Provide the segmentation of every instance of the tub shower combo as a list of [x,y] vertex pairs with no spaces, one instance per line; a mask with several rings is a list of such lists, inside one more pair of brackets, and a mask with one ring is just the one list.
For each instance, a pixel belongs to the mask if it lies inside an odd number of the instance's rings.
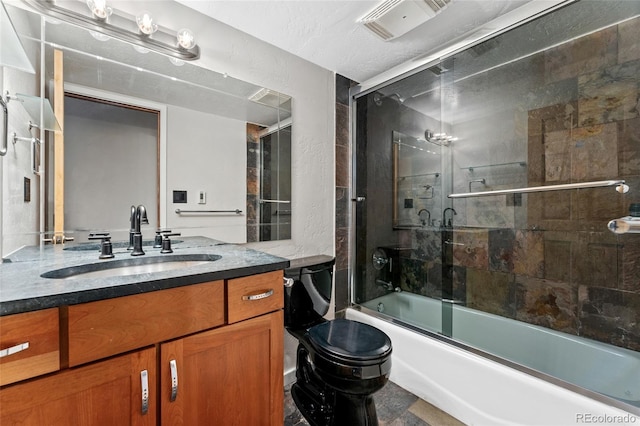
[[609,421],[640,421],[640,121],[640,1],[608,2],[583,0],[560,5],[550,12],[380,84],[352,88],[353,187],[352,196],[351,306],[346,317],[375,325],[390,336],[394,346],[392,379],[469,424],[570,424],[600,413]]

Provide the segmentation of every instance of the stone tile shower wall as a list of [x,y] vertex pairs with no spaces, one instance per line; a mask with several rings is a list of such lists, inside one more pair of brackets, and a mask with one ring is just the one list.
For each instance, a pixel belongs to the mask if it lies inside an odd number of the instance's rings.
[[[527,109],[515,128],[526,142],[526,167],[513,166],[511,181],[525,181],[526,186],[548,185],[620,178],[625,179],[632,189],[624,196],[609,188],[588,189],[469,199],[454,202],[458,214],[451,247],[443,247],[438,230],[401,231],[400,240],[413,249],[402,253],[401,288],[405,290],[433,297],[442,297],[442,249],[449,249],[454,286],[452,295],[443,295],[464,302],[468,307],[640,351],[640,234],[615,236],[605,228],[609,220],[627,215],[629,203],[640,202],[640,17],[536,54],[525,65],[534,74],[539,93],[572,92],[574,97],[558,95],[558,102]],[[488,190],[518,186],[506,184],[493,180]],[[455,191],[467,192],[467,175]]]

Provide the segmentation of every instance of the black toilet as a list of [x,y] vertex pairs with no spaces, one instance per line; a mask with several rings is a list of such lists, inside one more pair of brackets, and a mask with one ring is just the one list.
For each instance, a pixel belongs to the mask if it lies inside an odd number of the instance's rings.
[[328,312],[332,290],[332,278],[335,259],[328,256],[314,256],[290,261],[290,269],[285,270],[286,283],[284,312],[286,330],[298,339],[296,381],[291,390],[294,401],[301,413],[312,426],[344,425],[353,426],[377,426],[378,422],[372,394],[382,388],[387,382],[390,371],[392,346],[389,337],[377,328],[359,322],[343,319],[327,320],[322,317]]

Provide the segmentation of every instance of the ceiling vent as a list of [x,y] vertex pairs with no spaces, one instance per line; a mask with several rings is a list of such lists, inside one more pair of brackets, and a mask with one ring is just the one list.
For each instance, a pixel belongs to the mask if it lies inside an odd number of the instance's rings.
[[448,4],[452,0],[387,0],[357,21],[385,41],[391,40],[404,34],[422,24],[434,16]]
[[249,97],[248,99],[255,102],[274,107],[280,107],[290,99],[290,97],[269,89],[263,88],[257,92]]

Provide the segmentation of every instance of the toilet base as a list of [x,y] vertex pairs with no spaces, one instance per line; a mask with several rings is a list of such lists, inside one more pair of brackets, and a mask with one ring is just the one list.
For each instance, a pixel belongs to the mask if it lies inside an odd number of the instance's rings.
[[350,394],[339,391],[329,386],[319,378],[308,360],[308,353],[302,344],[298,346],[296,380],[291,389],[292,397],[299,410],[311,426],[378,426],[376,410],[372,394]]
[[378,426],[378,421],[374,401],[372,396],[351,395],[337,392],[327,389],[321,390],[295,383],[292,387],[291,392],[294,401],[299,410],[311,426]]

